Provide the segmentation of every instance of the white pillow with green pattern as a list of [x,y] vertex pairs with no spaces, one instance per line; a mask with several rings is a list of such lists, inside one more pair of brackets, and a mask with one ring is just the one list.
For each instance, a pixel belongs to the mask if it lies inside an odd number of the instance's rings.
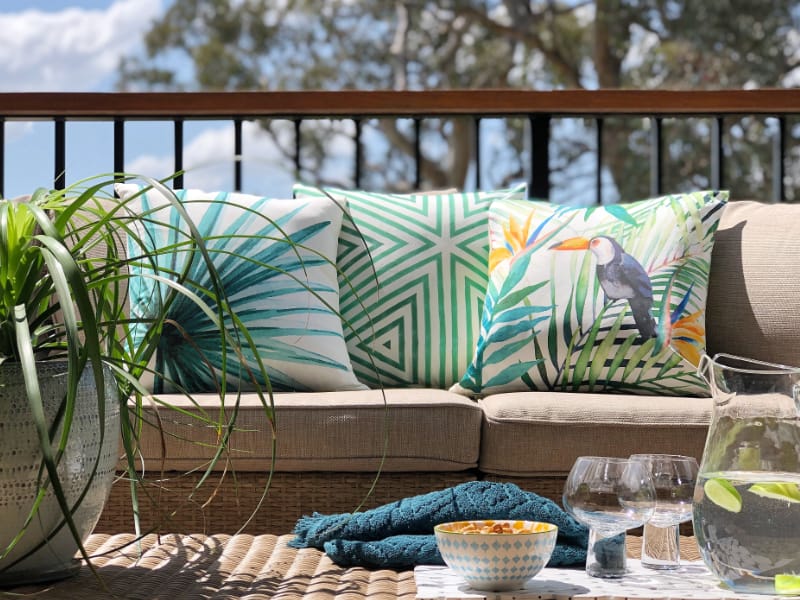
[[[354,375],[347,352],[338,311],[338,287],[335,261],[343,209],[328,198],[276,199],[238,193],[175,190],[177,196],[203,236],[233,310],[247,328],[254,341],[274,389],[294,391],[327,391],[367,389]],[[222,356],[216,325],[192,301],[180,296],[169,308],[170,325],[166,326],[157,355],[158,369],[170,380],[153,382],[154,392],[169,391],[177,385],[193,393],[216,390],[215,376],[222,372]],[[175,244],[175,251],[158,255],[159,276],[182,271],[191,256],[186,244],[188,228],[163,194],[153,189],[136,197],[142,188],[134,184],[118,184],[115,189],[122,199],[131,199],[131,207],[139,213],[154,210],[157,223],[150,224],[143,236],[150,247],[167,248]],[[144,320],[163,296],[165,285],[153,279],[154,271],[145,260],[131,267],[130,304],[133,317]],[[188,274],[195,290],[213,289],[206,263],[195,256]],[[241,379],[241,363],[229,352],[226,373],[231,383]],[[136,257],[149,249],[136,248],[129,238],[129,256]],[[133,344],[142,338],[147,328],[133,327]],[[245,354],[249,369],[258,370],[253,354]],[[173,229],[163,223],[176,223]]]
[[[347,344],[354,370],[359,379],[371,386],[417,386],[445,388],[457,381],[469,362],[478,334],[488,274],[488,209],[491,202],[504,198],[527,198],[527,185],[521,184],[509,189],[467,193],[436,192],[399,195],[325,188],[335,199],[346,201],[350,217],[344,218],[337,260],[340,271],[340,304]],[[296,197],[322,196],[325,192],[312,186],[296,184],[293,189]]]
[[612,392],[662,395],[705,396],[709,390],[695,368],[705,348],[705,309],[712,245],[728,192],[699,192],[676,194],[634,203],[585,208],[505,200],[493,203],[490,212],[490,275],[480,333],[471,363],[461,379],[451,390],[472,396],[514,391]]

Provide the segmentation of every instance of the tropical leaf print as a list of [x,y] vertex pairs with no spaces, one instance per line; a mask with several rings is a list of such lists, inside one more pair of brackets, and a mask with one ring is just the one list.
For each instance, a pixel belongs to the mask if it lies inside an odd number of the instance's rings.
[[[529,299],[548,283],[544,281],[523,285],[530,262],[538,250],[550,242],[570,221],[558,222],[546,217],[532,227],[532,217],[528,217],[521,227],[510,217],[508,226],[504,227],[494,255],[490,255],[490,277],[475,357],[464,376],[456,387],[477,394],[484,388],[501,388],[517,380],[539,364],[542,360],[535,351],[534,342],[539,324],[546,322],[552,307],[549,303],[541,304],[532,303]],[[516,357],[523,354],[529,359],[517,358],[516,362],[484,381],[484,368],[505,364],[510,357]],[[544,209],[546,205],[539,203],[508,201],[509,205],[530,207],[539,205]]]
[[[695,366],[705,347],[704,311],[713,239],[728,193],[700,192],[673,195],[615,207],[584,209],[540,205],[533,207],[507,202],[493,204],[490,220],[492,279],[487,295],[481,339],[470,367],[457,390],[475,394],[528,389],[564,391],[603,391],[665,395],[707,395],[706,383],[697,375]],[[526,333],[520,320],[513,331],[500,323],[493,311],[508,313],[507,322],[518,314],[527,317],[530,328]]]
[[[352,373],[338,314],[338,288],[334,258],[341,219],[341,208],[326,199],[279,200],[236,194],[211,195],[183,190],[177,194],[196,223],[219,274],[230,307],[252,337],[260,359],[266,365],[269,383],[259,376],[258,360],[252,350],[245,350],[240,358],[220,348],[218,326],[186,296],[171,299],[159,346],[158,360],[163,364],[167,388],[178,387],[195,392],[216,390],[218,374],[225,369],[230,381],[244,380],[245,370],[253,370],[260,384],[279,390],[364,389]],[[172,253],[160,253],[157,266],[144,261],[134,264],[130,306],[135,317],[147,319],[152,307],[166,300],[168,290],[155,277],[173,277],[180,272],[187,272],[188,286],[210,306],[210,282],[204,262],[193,251],[177,218],[172,229],[149,225],[144,237],[150,245],[175,248]],[[172,210],[148,193],[140,196],[140,212]],[[134,343],[139,343],[147,331],[142,327],[134,328]],[[225,316],[225,326],[232,331],[236,330],[230,316]],[[131,253],[146,253],[148,248],[130,248]],[[161,382],[155,382],[156,391],[160,391]]]

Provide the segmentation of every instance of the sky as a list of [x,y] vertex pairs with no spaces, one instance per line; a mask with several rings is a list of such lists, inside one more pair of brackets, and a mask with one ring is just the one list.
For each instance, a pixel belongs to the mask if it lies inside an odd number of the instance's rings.
[[[109,92],[115,89],[119,59],[141,49],[143,36],[152,21],[164,13],[171,0],[0,0],[0,31],[5,32],[0,47],[0,92]],[[54,128],[49,121],[20,122],[7,120],[5,127],[5,170],[4,195],[10,198],[29,193],[38,187],[52,187],[54,172],[53,148]],[[187,170],[185,186],[212,190],[231,188],[233,184],[233,125],[224,121],[186,122],[184,129],[184,165]],[[113,172],[112,124],[68,121],[66,129],[67,157],[66,178],[68,185],[90,175]],[[161,177],[173,172],[173,133],[171,123],[127,123],[125,133],[125,171]],[[291,173],[276,173],[273,163],[276,153],[271,143],[254,124],[244,123],[244,147],[248,155],[259,156],[259,164],[243,164],[244,191],[266,195],[285,195],[291,192]]]

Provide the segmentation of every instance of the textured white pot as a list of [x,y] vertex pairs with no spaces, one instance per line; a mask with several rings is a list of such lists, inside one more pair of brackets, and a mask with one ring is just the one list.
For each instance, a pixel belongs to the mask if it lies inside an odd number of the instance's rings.
[[[94,479],[73,517],[83,541],[87,538],[98,521],[113,481],[119,446],[119,408],[115,383],[110,371],[106,371],[105,384],[106,396],[105,419],[100,422],[95,384],[90,369],[82,375],[66,452],[58,466],[59,477],[69,503],[73,507],[87,487],[96,459],[100,456]],[[42,461],[37,431],[29,409],[20,365],[7,363],[0,366],[0,556],[4,553],[27,519],[37,494],[37,481]],[[0,560],[0,585],[18,584],[62,578],[75,572],[79,564],[74,558],[78,547],[66,524],[53,537],[52,532],[64,522],[56,498],[49,490],[37,514],[16,546]],[[41,392],[46,418],[52,425],[66,390],[66,362],[37,362]],[[54,448],[62,431],[60,426],[55,441]],[[103,427],[106,434],[101,442]]]

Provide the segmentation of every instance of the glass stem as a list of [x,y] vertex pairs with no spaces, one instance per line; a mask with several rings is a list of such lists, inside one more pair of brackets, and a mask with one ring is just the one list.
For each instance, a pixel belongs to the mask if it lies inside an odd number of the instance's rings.
[[626,569],[626,532],[610,534],[590,528],[587,552],[586,571],[591,576],[607,578],[618,578],[624,576]]
[[645,523],[642,543],[641,562],[644,567],[665,570],[678,568],[680,564],[680,549],[679,526],[675,525],[664,527],[659,527]]

